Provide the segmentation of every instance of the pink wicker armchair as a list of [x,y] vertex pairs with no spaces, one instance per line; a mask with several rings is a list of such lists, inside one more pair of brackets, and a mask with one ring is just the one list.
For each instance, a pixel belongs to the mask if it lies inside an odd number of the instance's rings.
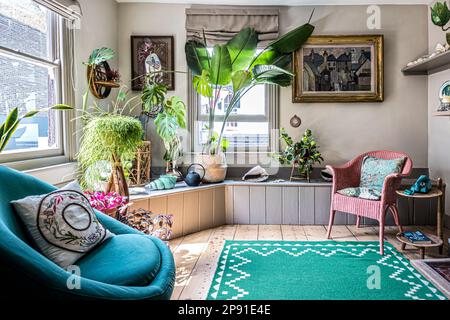
[[[327,166],[328,169],[332,171],[333,175],[333,182],[330,215],[327,237],[330,240],[335,213],[337,211],[349,213],[357,216],[356,225],[359,229],[361,216],[377,220],[380,227],[379,235],[380,247],[380,254],[384,255],[384,236],[385,216],[388,208],[393,215],[395,223],[402,233],[402,230],[399,219],[398,209],[396,203],[397,198],[396,191],[400,186],[402,178],[408,177],[411,172],[413,164],[409,156],[404,153],[388,151],[373,151],[361,155],[340,167]],[[401,173],[388,175],[385,179],[382,190],[381,200],[377,201],[345,196],[338,193],[336,191],[351,187],[358,187],[360,183],[361,170],[362,162],[365,156],[371,156],[384,159],[393,159],[407,157]]]

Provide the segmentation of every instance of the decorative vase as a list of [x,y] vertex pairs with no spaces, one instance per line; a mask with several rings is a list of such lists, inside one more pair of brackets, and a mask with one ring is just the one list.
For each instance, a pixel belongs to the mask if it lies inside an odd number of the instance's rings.
[[206,183],[216,183],[224,181],[227,173],[227,169],[226,156],[224,153],[220,153],[216,155],[211,155],[205,154],[199,155],[199,159],[198,161],[205,169],[205,175],[202,181]]

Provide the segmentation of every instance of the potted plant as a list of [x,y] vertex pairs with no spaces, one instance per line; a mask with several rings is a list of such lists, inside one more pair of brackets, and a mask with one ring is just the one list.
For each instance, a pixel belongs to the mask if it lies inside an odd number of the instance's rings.
[[30,111],[23,116],[19,116],[18,108],[14,108],[8,115],[4,123],[0,127],[0,154],[5,149],[14,133],[17,129],[21,121],[25,119],[34,117],[36,115],[41,112],[45,112],[51,110],[72,110],[72,107],[64,104],[58,104],[51,107],[43,109]]
[[[431,19],[433,24],[441,28],[444,32],[449,31],[450,27],[445,28],[445,26],[450,20],[450,11],[448,7],[446,2],[441,2],[437,1],[431,8]],[[450,45],[450,33],[446,33],[446,40],[449,45]]]
[[[211,54],[208,50],[206,40],[202,42],[190,40],[186,43],[185,48],[187,63],[193,75],[193,85],[198,93],[209,99],[209,110],[208,137],[201,163],[206,168],[205,182],[219,182],[224,180],[226,175],[226,159],[223,152],[226,146],[223,135],[229,117],[236,105],[245,94],[255,86],[263,84],[271,84],[285,87],[290,85],[294,75],[287,68],[291,61],[292,53],[302,47],[315,28],[308,23],[295,29],[271,43],[257,54],[258,36],[256,30],[249,27],[242,30],[227,43],[223,45],[215,45]],[[220,130],[216,131],[214,124],[217,120],[216,115],[216,108],[222,92],[225,88],[232,88],[232,95],[229,103],[225,110]]]
[[177,161],[181,155],[181,142],[177,132],[179,128],[186,129],[186,107],[183,101],[178,96],[173,96],[169,99],[164,101],[164,105],[161,112],[157,116],[154,121],[157,133],[163,141],[166,151],[163,159],[166,161],[166,173],[169,173],[172,168],[172,174],[178,175],[177,170]]
[[[105,193],[115,192],[122,196],[129,197],[127,179],[128,175],[124,167],[132,162],[139,147],[142,143],[143,130],[140,121],[132,117],[123,115],[125,110],[132,111],[138,104],[133,105],[133,101],[138,100],[138,95],[128,99],[128,91],[125,86],[121,86],[115,101],[106,107],[99,107],[95,101],[89,105],[89,88],[83,96],[83,104],[80,117],[83,121],[84,127],[77,159],[80,171],[80,183],[84,189],[91,189],[94,178],[103,176],[105,169],[110,172],[108,181],[105,187]],[[93,72],[92,67],[114,58],[114,51],[108,48],[94,49],[86,64],[88,68],[88,74]],[[109,162],[111,166],[105,165],[105,161]],[[93,77],[88,77],[90,83]]]
[[143,130],[140,121],[132,117],[112,113],[93,117],[88,121],[84,129],[77,158],[82,173],[80,181],[83,187],[86,188],[86,181],[84,174],[88,168],[94,167],[98,161],[110,160],[112,170],[110,178],[105,189],[106,193],[114,191],[123,196],[129,197],[128,187],[123,166],[123,164],[134,159],[137,149],[142,143]]
[[313,164],[320,163],[324,160],[319,150],[319,147],[314,138],[310,129],[307,129],[304,133],[300,141],[296,142],[288,135],[284,129],[282,129],[280,139],[285,142],[286,146],[285,150],[283,152],[275,154],[275,156],[281,164],[285,164],[292,165],[291,176],[291,180],[296,179],[294,172],[296,167],[301,179],[306,179],[309,183],[313,169]]

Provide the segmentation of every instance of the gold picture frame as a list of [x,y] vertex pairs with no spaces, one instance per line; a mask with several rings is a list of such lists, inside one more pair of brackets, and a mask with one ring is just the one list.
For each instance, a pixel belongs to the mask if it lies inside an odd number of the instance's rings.
[[353,102],[383,102],[384,96],[383,35],[322,35],[318,36],[311,36],[301,49],[293,53],[293,66],[295,76],[292,91],[292,97],[293,103]]

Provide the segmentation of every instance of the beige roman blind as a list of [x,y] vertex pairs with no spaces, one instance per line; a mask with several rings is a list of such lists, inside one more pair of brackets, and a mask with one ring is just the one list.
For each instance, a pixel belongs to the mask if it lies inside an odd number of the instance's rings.
[[279,10],[271,8],[213,8],[203,9],[192,8],[186,10],[186,23],[187,39],[203,40],[203,30],[208,45],[221,44],[225,43],[229,40],[244,27],[254,27],[258,34],[259,40],[263,45],[279,37]]
[[72,20],[78,19],[82,16],[82,12],[80,4],[77,0],[33,0],[46,8],[53,11],[67,19]]

